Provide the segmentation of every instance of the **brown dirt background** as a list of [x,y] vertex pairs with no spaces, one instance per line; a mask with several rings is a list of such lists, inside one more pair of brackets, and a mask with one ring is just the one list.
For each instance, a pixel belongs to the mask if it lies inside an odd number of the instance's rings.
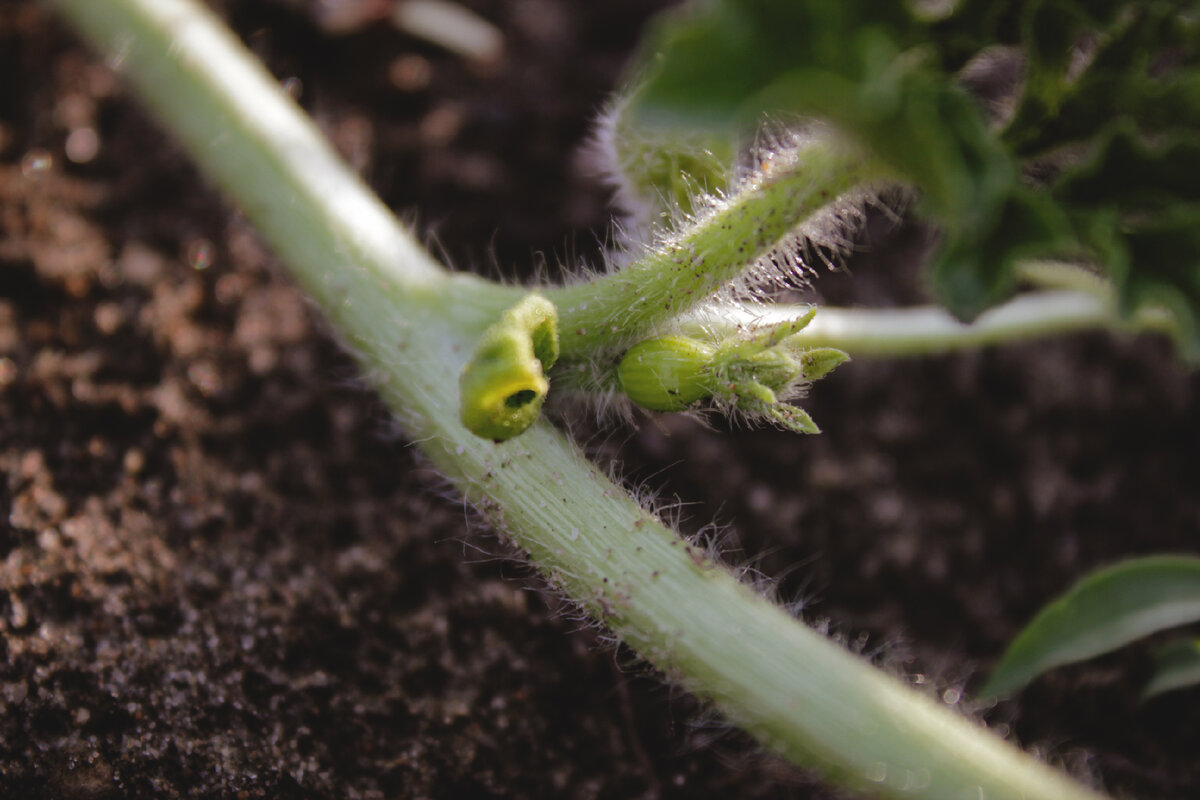
[[[566,608],[433,477],[246,224],[221,201],[105,69],[33,1],[0,1],[0,766],[0,796],[16,798],[831,798],[834,792],[756,749]],[[826,433],[806,438],[660,418],[588,435],[598,459],[619,459],[627,475],[679,499],[683,528],[694,533],[716,518],[727,559],[777,577],[778,592],[814,621],[948,701],[966,695],[1033,610],[1088,570],[1130,554],[1194,550],[1200,523],[1198,382],[1160,341],[1091,335],[959,356],[851,364],[817,387],[807,405]],[[376,189],[459,267],[511,278],[596,252],[608,224],[607,197],[582,168],[577,148],[656,2],[481,1],[466,3],[505,31],[505,58],[483,69],[377,23],[337,36],[317,25],[307,0],[224,0],[220,10],[281,80],[294,78],[301,101]],[[1017,699],[981,712],[992,726],[1124,798],[1200,797],[1200,692],[1192,689],[1140,705],[1136,693],[1149,668],[1148,648],[1140,647],[1044,677]],[[919,231],[871,224],[864,256],[815,286],[834,302],[886,305],[921,299],[913,264],[923,244]]]

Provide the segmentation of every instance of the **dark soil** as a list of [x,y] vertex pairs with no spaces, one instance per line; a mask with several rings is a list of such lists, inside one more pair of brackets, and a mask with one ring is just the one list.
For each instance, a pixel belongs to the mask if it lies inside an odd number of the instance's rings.
[[[16,798],[666,798],[833,798],[818,782],[763,754],[562,606],[429,472],[301,297],[249,231],[100,65],[38,3],[0,0],[0,501],[0,796]],[[718,519],[729,559],[777,576],[782,597],[803,601],[803,614],[950,700],[967,695],[1022,622],[1082,573],[1130,554],[1193,550],[1200,525],[1200,384],[1158,339],[1119,341],[1096,335],[952,357],[849,365],[816,388],[807,405],[826,432],[819,437],[705,428],[688,419],[660,418],[594,436],[593,450],[682,502],[685,529]],[[377,22],[335,35],[309,14],[316,0],[226,0],[223,12],[382,194],[460,267],[510,277],[575,257],[594,257],[607,226],[607,197],[582,168],[577,149],[655,2],[477,1],[468,4],[504,29],[507,48],[499,63],[475,66]],[[1122,797],[1200,797],[1200,690],[1137,703],[1149,649],[1140,647],[1044,677],[1017,699],[985,711],[989,724]],[[912,265],[920,234],[872,225],[872,255],[820,280],[816,289],[838,303],[890,304],[920,299]]]

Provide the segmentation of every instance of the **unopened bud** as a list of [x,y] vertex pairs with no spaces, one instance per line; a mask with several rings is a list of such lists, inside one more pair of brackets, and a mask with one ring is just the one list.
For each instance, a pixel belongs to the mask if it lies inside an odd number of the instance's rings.
[[625,353],[618,367],[618,374],[622,389],[636,404],[655,411],[681,411],[712,394],[709,384],[709,369],[714,352],[713,348],[697,340],[682,336],[665,336],[640,342]]

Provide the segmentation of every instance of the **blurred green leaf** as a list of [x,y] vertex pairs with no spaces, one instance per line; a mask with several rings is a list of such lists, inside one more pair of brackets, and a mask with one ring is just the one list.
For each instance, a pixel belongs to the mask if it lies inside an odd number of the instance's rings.
[[1132,559],[1091,573],[1078,582],[1066,593],[1045,607],[1015,638],[980,693],[984,697],[1004,696],[1018,691],[1040,674],[1055,667],[1084,660],[1116,649],[1159,630],[1200,620],[1200,557],[1162,555]]
[[[942,244],[930,267],[934,288],[951,311],[969,319],[1006,298],[1017,286],[1015,265],[1024,258],[1063,258],[1088,262],[1112,277],[1126,315],[1148,302],[1165,307],[1178,317],[1183,354],[1200,362],[1200,241],[1200,158],[1200,2],[1193,0],[1060,0],[944,2],[853,0],[701,0],[667,15],[651,31],[636,73],[643,79],[628,108],[631,126],[698,131],[719,137],[750,134],[766,119],[818,119],[830,124],[884,167],[885,175],[920,188],[919,215],[939,225]],[[1002,97],[987,102],[968,93],[961,71],[970,64],[974,84],[1012,85]]]
[[1143,691],[1143,700],[1168,692],[1200,685],[1200,638],[1186,638],[1172,641],[1163,646],[1155,654],[1155,672]]

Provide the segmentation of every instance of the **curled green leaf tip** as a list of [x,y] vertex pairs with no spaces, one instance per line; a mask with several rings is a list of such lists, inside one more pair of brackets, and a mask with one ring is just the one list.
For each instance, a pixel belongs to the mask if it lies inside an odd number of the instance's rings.
[[464,426],[474,434],[498,442],[507,440],[525,431],[538,418],[549,384],[545,374],[559,357],[559,344],[556,307],[550,301],[538,294],[529,294],[505,312],[500,319],[484,332],[460,377],[460,415]]
[[637,343],[624,354],[618,366],[618,377],[622,390],[634,403],[654,411],[683,411],[707,400],[771,421],[786,429],[802,433],[819,433],[819,429],[807,413],[783,400],[797,395],[801,386],[824,376],[849,358],[844,352],[830,348],[806,348],[793,338],[813,319],[815,308],[797,319],[720,339],[700,334],[693,336],[678,334],[660,336]]

